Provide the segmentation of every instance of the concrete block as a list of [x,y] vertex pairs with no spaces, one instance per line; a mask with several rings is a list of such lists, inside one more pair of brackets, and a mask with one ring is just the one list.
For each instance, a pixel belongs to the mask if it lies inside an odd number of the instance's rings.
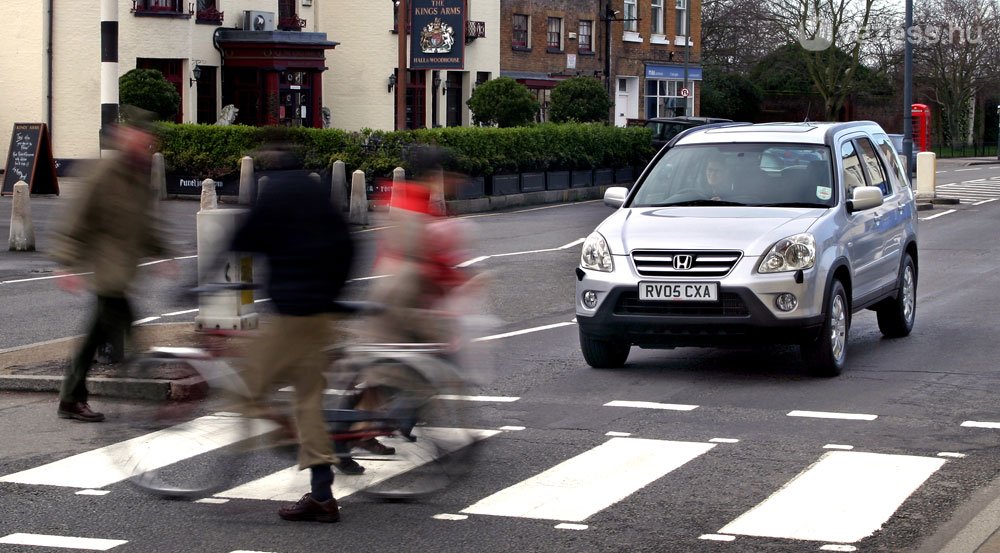
[[[253,283],[253,259],[249,257],[225,252],[233,234],[248,213],[246,209],[218,209],[212,208],[199,211],[196,217],[197,231],[199,284],[230,282],[237,283]],[[243,330],[257,328],[258,316],[255,311],[253,290],[234,290],[202,295],[199,299],[199,311],[195,319],[195,329],[220,329]]]
[[919,199],[925,199],[929,200],[935,198],[936,194],[936,154],[933,152],[920,152],[917,154],[916,171],[916,180],[917,184],[916,197]]
[[332,166],[331,191],[331,200],[335,206],[339,207],[342,211],[348,207],[347,195],[346,164],[340,160],[336,160]]
[[353,171],[349,215],[349,221],[351,224],[364,225],[368,225],[368,202],[365,178],[365,173],[360,170]]
[[152,156],[151,173],[150,177],[152,189],[158,191],[158,196],[161,201],[168,197],[167,190],[164,157],[162,153],[157,152]]
[[218,201],[215,182],[213,179],[204,179],[202,182],[201,200],[200,209],[203,210],[210,210],[217,209],[218,205]]
[[429,185],[430,187],[429,202],[430,207],[433,213],[437,213],[444,214],[446,210],[444,195],[444,177],[442,169],[439,166],[429,171]]
[[19,181],[13,187],[12,210],[9,237],[9,251],[35,251],[35,234],[30,209],[30,200],[29,185],[23,181]]
[[238,203],[241,205],[250,205],[256,201],[257,195],[257,181],[255,177],[253,157],[245,156],[241,159]]

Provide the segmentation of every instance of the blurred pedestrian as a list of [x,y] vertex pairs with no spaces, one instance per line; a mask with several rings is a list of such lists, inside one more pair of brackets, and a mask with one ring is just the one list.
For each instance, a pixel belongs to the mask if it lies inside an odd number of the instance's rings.
[[[127,105],[120,109],[124,120],[110,128],[110,137],[117,152],[112,157],[102,160],[95,172],[86,179],[82,192],[56,231],[52,257],[68,269],[57,275],[57,282],[64,290],[77,293],[86,285],[79,273],[93,272],[90,285],[96,297],[96,304],[89,330],[66,371],[62,384],[57,412],[58,417],[88,422],[103,422],[105,415],[90,409],[87,377],[98,349],[107,343],[122,345],[131,334],[133,314],[128,297],[141,257],[168,255],[167,241],[157,223],[155,205],[159,193],[150,186],[151,159],[156,140],[151,113]],[[177,270],[171,261],[165,268],[168,272]]]
[[300,469],[311,469],[311,489],[297,503],[278,509],[281,519],[335,522],[339,520],[338,504],[332,494],[333,474],[331,466],[338,463],[331,446],[327,426],[322,414],[322,402],[328,358],[324,350],[334,339],[332,312],[346,282],[354,259],[354,248],[346,221],[329,199],[329,190],[305,171],[291,169],[298,165],[294,153],[274,137],[272,144],[255,156],[277,173],[269,175],[269,182],[231,242],[231,251],[261,254],[268,261],[267,287],[276,315],[268,319],[257,342],[251,345],[246,360],[250,407],[265,409],[262,404],[280,381],[294,385],[295,400],[294,413],[299,446],[298,462]]

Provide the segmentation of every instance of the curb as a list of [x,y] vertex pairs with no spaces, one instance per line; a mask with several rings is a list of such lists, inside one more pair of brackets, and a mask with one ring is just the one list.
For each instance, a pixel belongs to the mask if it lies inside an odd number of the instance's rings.
[[[90,395],[128,399],[144,399],[149,400],[180,399],[193,395],[195,383],[187,379],[177,381],[153,379],[132,379],[112,378],[95,376],[87,378],[87,385]],[[4,391],[60,393],[63,377],[49,375],[0,375],[0,390]]]
[[940,527],[937,532],[923,541],[915,553],[997,553],[1000,549],[1000,492],[1000,478],[996,478],[985,488],[976,493],[961,507],[956,511],[952,518]]

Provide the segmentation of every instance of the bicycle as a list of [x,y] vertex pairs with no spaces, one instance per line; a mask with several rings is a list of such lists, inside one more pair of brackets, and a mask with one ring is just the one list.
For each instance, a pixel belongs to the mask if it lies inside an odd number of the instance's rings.
[[[269,411],[246,416],[233,407],[246,404],[248,390],[240,375],[239,356],[226,343],[230,338],[250,336],[246,331],[208,330],[203,335],[207,343],[197,347],[154,347],[130,357],[121,367],[123,386],[141,386],[166,374],[174,377],[169,391],[144,401],[127,421],[143,434],[112,453],[132,484],[144,491],[164,498],[195,498],[213,495],[231,486],[254,457],[270,451],[282,452],[287,461],[295,443],[292,420],[281,403],[268,403]],[[377,457],[386,469],[366,476],[343,476],[347,478],[367,478],[362,495],[380,499],[414,499],[438,492],[466,474],[474,458],[478,440],[489,434],[472,429],[457,404],[441,397],[464,394],[467,383],[460,370],[442,354],[442,344],[365,344],[330,348],[331,361],[346,389],[327,391],[324,413],[330,439],[337,445],[359,440],[381,438],[396,450],[393,455]],[[366,302],[337,302],[337,311],[353,316],[378,312],[382,307]],[[373,388],[361,380],[374,369],[394,371],[401,380]],[[354,408],[362,394],[377,391],[383,401],[378,409],[365,410]],[[199,287],[197,293],[214,293],[248,289],[246,284],[224,284]]]

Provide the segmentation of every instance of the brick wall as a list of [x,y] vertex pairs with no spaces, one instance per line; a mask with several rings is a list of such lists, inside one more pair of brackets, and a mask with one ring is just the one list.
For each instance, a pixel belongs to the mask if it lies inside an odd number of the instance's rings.
[[[603,50],[603,24],[600,20],[601,4],[598,0],[505,0],[501,2],[500,40],[500,66],[502,71],[534,72],[556,76],[595,75],[595,70],[602,74],[604,65]],[[525,14],[530,16],[530,51],[519,51],[512,48],[512,14]],[[593,44],[593,54],[579,53],[578,39],[569,39],[569,32],[578,33],[580,20],[592,20]],[[561,51],[551,51],[547,49],[547,22],[549,17],[562,18],[563,47]],[[576,69],[567,69],[567,54],[576,54]]]

